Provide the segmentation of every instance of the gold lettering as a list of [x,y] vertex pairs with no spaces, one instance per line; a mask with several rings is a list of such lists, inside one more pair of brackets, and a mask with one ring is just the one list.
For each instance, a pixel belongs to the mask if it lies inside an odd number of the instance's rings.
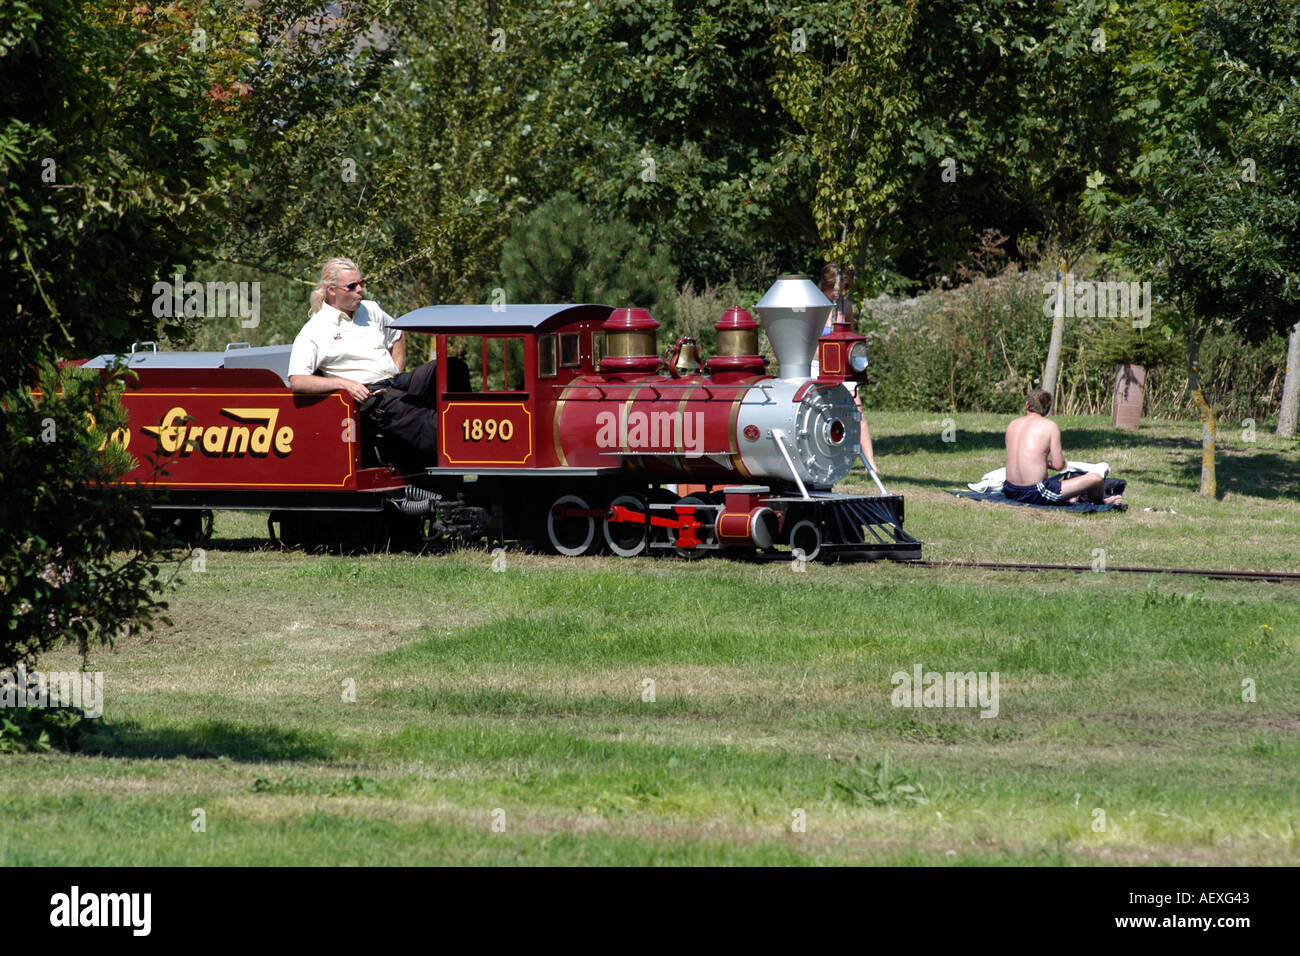
[[180,450],[183,442],[186,429],[184,423],[189,417],[185,409],[178,405],[168,411],[160,425],[156,427],[146,427],[142,429],[145,433],[154,435],[158,441],[161,451],[168,453],[174,453]]
[[[273,448],[279,456],[291,454],[294,431],[289,425],[276,428],[279,410],[272,408],[223,408],[222,414],[241,422],[262,422],[254,427],[247,424],[204,426],[186,424],[193,419],[182,406],[176,406],[168,411],[160,425],[142,428],[143,432],[156,436],[162,452],[186,455],[200,449],[206,455],[267,455]],[[129,441],[130,431],[120,429],[111,438],[123,445]]]
[[250,450],[253,455],[266,455],[270,450],[276,422],[278,415],[278,410],[270,410],[269,415],[266,420],[266,424],[254,429],[252,433]]
[[227,426],[217,426],[206,428],[203,433],[202,447],[205,454],[217,455],[221,454],[229,430]]

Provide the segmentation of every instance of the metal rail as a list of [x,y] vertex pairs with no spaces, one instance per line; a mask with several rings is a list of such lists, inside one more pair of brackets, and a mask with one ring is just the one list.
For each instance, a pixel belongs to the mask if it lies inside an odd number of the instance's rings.
[[[1168,574],[1224,580],[1258,581],[1270,583],[1300,583],[1300,572],[1250,571],[1209,569],[1126,566],[1108,566],[1103,573],[1158,574]],[[1093,573],[1093,568],[1089,565],[1050,564],[1032,564],[962,561],[916,561],[907,563],[933,568],[954,567],[968,567],[992,570],[1036,571],[1067,571],[1079,573]]]

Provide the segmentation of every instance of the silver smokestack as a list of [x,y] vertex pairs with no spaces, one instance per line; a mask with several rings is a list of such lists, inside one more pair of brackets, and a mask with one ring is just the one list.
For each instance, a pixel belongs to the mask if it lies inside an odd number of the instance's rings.
[[781,275],[767,291],[755,308],[774,350],[779,366],[778,377],[782,379],[811,377],[811,362],[832,307],[831,303],[807,275]]

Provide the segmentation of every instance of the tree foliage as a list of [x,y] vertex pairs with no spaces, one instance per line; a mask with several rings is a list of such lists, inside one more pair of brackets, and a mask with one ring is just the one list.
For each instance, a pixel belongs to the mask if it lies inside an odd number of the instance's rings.
[[773,158],[793,126],[769,86],[775,67],[766,40],[777,27],[772,5],[764,0],[674,0],[667,2],[568,3],[554,3],[541,35],[548,61],[556,62],[572,82],[572,103],[590,121],[574,154],[569,189],[591,204],[628,220],[668,246],[679,279],[705,284],[774,268],[771,263],[807,257],[810,238],[804,184]]
[[[906,143],[916,107],[915,81],[905,66],[913,38],[917,1],[909,0],[900,4],[854,5],[840,31],[823,33],[812,20],[804,27],[778,32],[772,50],[782,66],[773,86],[784,110],[799,124],[802,132],[785,142],[785,163],[793,164],[797,155],[812,165],[815,179],[812,213],[825,259],[877,274],[896,250],[899,203],[906,184]],[[814,52],[807,53],[807,30],[813,30]]]
[[5,387],[13,387],[42,355],[96,353],[154,336],[160,323],[149,311],[151,285],[211,242],[216,215],[246,162],[237,119],[242,93],[239,72],[252,55],[239,36],[242,4],[218,0],[194,6],[64,0],[20,0],[12,4],[3,46],[3,124],[0,128],[0,212],[6,220],[0,272],[10,292],[6,320],[11,332],[1,365]]
[[504,290],[510,302],[602,303],[650,308],[659,319],[672,318],[673,288],[667,251],[625,221],[604,222],[593,218],[592,210],[565,192],[518,220],[502,249],[500,272],[505,278]]
[[[1094,178],[1084,208],[1113,228],[1115,254],[1155,284],[1156,291],[1174,305],[1172,326],[1185,340],[1189,387],[1204,423],[1200,493],[1213,497],[1217,492],[1215,462],[1216,410],[1200,373],[1200,346],[1211,327],[1228,326],[1253,341],[1295,323],[1300,294],[1292,279],[1297,268],[1295,231],[1300,224],[1294,173],[1297,132],[1277,130],[1271,117],[1274,100],[1260,101],[1260,85],[1277,87],[1276,63],[1258,60],[1260,47],[1267,48],[1276,20],[1261,15],[1260,5],[1225,1],[1212,7],[1155,0],[1137,5],[1126,55],[1126,81],[1119,91],[1120,117],[1134,124],[1138,156],[1130,168],[1118,170],[1108,186],[1104,176]],[[1287,92],[1279,103],[1284,115],[1292,95]]]
[[108,485],[127,468],[104,432],[121,414],[116,396],[122,387],[89,375],[56,372],[55,358],[118,350],[134,340],[155,338],[166,322],[150,310],[152,285],[212,243],[226,195],[241,179],[247,162],[238,115],[245,91],[240,77],[255,53],[245,34],[246,5],[230,0],[188,4],[14,0],[5,5],[0,36],[0,215],[3,219],[0,271],[7,293],[4,358],[0,361],[0,463],[4,492],[0,507],[0,575],[5,627],[0,633],[0,667],[67,639],[86,651],[93,640],[110,640],[121,627],[149,625],[160,609],[159,539],[147,532],[134,494]]
[[395,290],[412,306],[439,301],[478,301],[484,289],[502,285],[495,271],[511,220],[557,190],[570,168],[564,151],[580,118],[564,102],[569,87],[557,65],[544,62],[533,22],[544,14],[523,3],[484,3],[468,0],[402,6],[368,0],[342,5],[338,16],[327,16],[319,4],[295,0],[262,23],[265,38],[284,33],[286,22],[310,25],[289,34],[254,72],[247,122],[257,164],[256,182],[236,207],[235,229],[216,257],[257,264],[307,278],[329,255],[351,256],[389,292]]
[[133,466],[113,435],[125,422],[118,399],[125,380],[72,368],[61,370],[47,364],[39,375],[39,392],[20,391],[9,394],[7,412],[0,420],[0,481],[6,492],[0,499],[0,592],[4,593],[3,630],[0,634],[0,671],[21,660],[31,663],[39,652],[62,642],[73,642],[85,656],[93,642],[110,642],[121,626],[149,627],[165,607],[157,554],[162,543],[147,526],[138,498],[129,488],[112,483]]

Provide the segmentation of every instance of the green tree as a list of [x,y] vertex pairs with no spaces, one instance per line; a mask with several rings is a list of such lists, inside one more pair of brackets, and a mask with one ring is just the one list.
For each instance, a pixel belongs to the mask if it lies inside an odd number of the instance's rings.
[[1300,407],[1300,171],[1300,9],[1291,4],[1271,5],[1263,9],[1258,5],[1227,4],[1216,12],[1216,25],[1220,31],[1243,34],[1232,55],[1217,63],[1222,82],[1246,113],[1240,138],[1242,174],[1268,209],[1273,233],[1280,246],[1269,260],[1276,268],[1256,307],[1274,311],[1279,324],[1289,327],[1284,384],[1278,412],[1277,436],[1295,438]]
[[162,6],[127,2],[83,3],[72,0],[19,0],[9,4],[4,41],[3,124],[0,128],[0,201],[6,222],[0,271],[10,292],[6,312],[12,333],[1,364],[4,387],[14,387],[43,356],[105,352],[154,335],[162,323],[150,310],[152,285],[195,257],[213,234],[217,215],[246,162],[239,133],[240,73],[250,54],[232,52],[242,19],[241,5],[230,0]]
[[[235,230],[216,255],[307,279],[328,255],[356,257],[388,304],[390,293],[410,307],[436,301],[475,301],[485,288],[498,287],[497,262],[512,219],[555,191],[570,171],[563,144],[580,121],[564,104],[571,85],[559,65],[544,61],[539,38],[549,13],[522,2],[491,3],[468,0],[410,5],[364,0],[330,11],[319,4],[294,0],[261,21],[265,43],[278,34],[275,57],[263,60],[253,75],[248,117],[251,151],[257,172],[252,188],[238,198]],[[286,30],[294,22],[308,23],[310,29]]]
[[793,127],[770,86],[776,67],[767,41],[777,24],[767,0],[655,0],[651,2],[576,3],[552,2],[546,29],[539,31],[544,55],[570,84],[569,107],[588,120],[564,155],[572,170],[565,187],[610,219],[623,218],[669,248],[679,280],[717,283],[736,275],[753,280],[771,275],[777,263],[802,262],[815,250],[815,233],[808,227],[806,183],[772,159]]
[[63,371],[44,365],[36,395],[26,389],[9,393],[7,412],[0,420],[0,482],[6,491],[0,498],[0,590],[4,595],[4,630],[0,632],[0,671],[22,660],[30,664],[40,652],[61,643],[74,643],[85,657],[93,641],[110,642],[120,627],[150,627],[166,607],[158,557],[163,542],[147,527],[137,495],[127,487],[113,483],[135,465],[115,443],[113,432],[126,423],[118,401],[125,380],[70,368]]
[[562,193],[518,220],[502,248],[500,274],[506,277],[504,289],[510,302],[584,302],[649,307],[661,321],[672,318],[673,291],[670,262],[663,246],[653,246],[648,237],[624,221],[604,222],[594,218],[592,210],[567,193]]
[[[904,248],[905,261],[950,273],[988,227],[1016,240],[1035,237],[1047,252],[1064,252],[1071,261],[1096,229],[1078,210],[1087,173],[1127,146],[1110,135],[1117,70],[1115,52],[1108,43],[1107,4],[1092,0],[1063,5],[1023,3],[1019,0],[966,0],[954,3],[922,3],[918,8],[914,42],[906,60],[917,96],[916,116],[907,131],[908,197],[902,212],[910,242]],[[943,180],[938,167],[951,158],[953,175]]]
[[1203,424],[1200,494],[1217,495],[1215,460],[1217,413],[1202,376],[1199,351],[1209,329],[1223,325],[1244,336],[1258,339],[1295,319],[1297,295],[1293,284],[1296,212],[1294,176],[1287,182],[1287,156],[1294,164],[1294,150],[1280,147],[1270,126],[1249,119],[1258,105],[1253,97],[1244,98],[1232,64],[1251,61],[1265,44],[1271,21],[1262,17],[1258,6],[1224,2],[1213,7],[1154,0],[1137,6],[1125,58],[1126,83],[1120,91],[1120,117],[1136,126],[1140,151],[1135,163],[1107,187],[1097,180],[1086,201],[1089,212],[1114,227],[1116,254],[1154,282],[1157,292],[1174,306],[1173,327],[1185,340],[1188,385]]
[[252,48],[264,52],[247,72],[247,94],[241,115],[252,174],[246,187],[231,198],[226,231],[209,251],[213,268],[236,264],[268,277],[275,275],[299,280],[302,303],[296,319],[299,327],[306,314],[307,294],[323,261],[333,255],[362,256],[362,249],[383,249],[387,238],[387,220],[372,213],[379,161],[394,152],[393,138],[385,127],[385,84],[389,82],[397,53],[379,19],[386,4],[364,0],[342,4],[323,4],[309,0],[286,0],[261,10],[253,23]]
[[251,58],[239,37],[248,17],[244,4],[230,0],[185,4],[10,0],[0,21],[0,218],[0,275],[7,291],[4,315],[6,347],[0,365],[0,407],[5,410],[0,446],[4,493],[0,509],[0,578],[6,626],[0,632],[0,667],[68,639],[86,649],[91,639],[108,640],[122,626],[149,625],[162,606],[156,554],[160,541],[146,532],[139,502],[131,492],[108,487],[125,465],[102,430],[120,417],[116,385],[99,377],[56,372],[53,359],[113,351],[175,325],[152,312],[152,286],[212,242],[225,196],[240,180],[244,163],[239,128],[243,70]]
[[[1084,214],[1080,203],[1090,171],[1113,166],[1128,142],[1117,133],[1113,106],[1118,77],[1118,58],[1110,54],[1105,2],[1087,2],[1052,14],[1019,39],[1020,76],[1025,97],[1017,104],[1007,103],[1006,114],[987,116],[990,130],[1003,126],[1010,134],[999,138],[1006,150],[999,179],[1007,185],[1010,199],[1030,210],[1042,227],[1046,244],[1057,253],[1059,272],[1072,275],[1081,256],[1098,239],[1098,227]],[[1053,320],[1041,387],[1057,394],[1064,319],[1057,313]]]
[[790,39],[801,26],[778,31],[772,49],[782,67],[773,84],[777,98],[801,130],[785,144],[789,165],[804,155],[814,171],[815,183],[812,212],[824,258],[873,274],[880,272],[897,244],[897,214],[906,181],[905,143],[917,102],[912,78],[905,66],[915,27],[917,0],[896,4],[856,4],[842,34],[822,35],[819,47],[810,53],[803,43]]

